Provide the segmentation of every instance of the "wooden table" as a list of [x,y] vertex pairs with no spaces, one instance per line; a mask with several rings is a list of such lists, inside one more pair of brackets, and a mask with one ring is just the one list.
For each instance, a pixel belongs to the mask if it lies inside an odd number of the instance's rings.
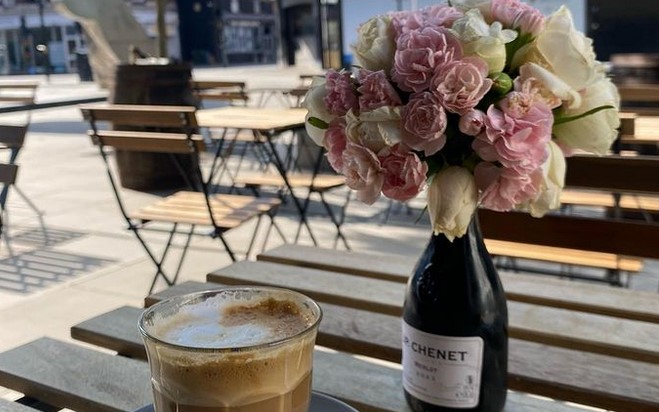
[[[659,328],[659,311],[657,295],[552,279],[504,274],[503,281],[509,301],[510,323],[509,392],[505,412],[573,412],[584,410],[555,400],[570,401],[623,412],[651,412],[659,409],[659,349],[656,338]],[[145,298],[146,306],[170,296],[236,284],[277,285],[299,290],[316,299],[324,311],[314,357],[313,389],[334,396],[365,412],[409,412],[402,394],[400,363],[400,313],[405,282],[415,259],[288,245],[261,254],[258,262],[239,262],[208,274],[208,283],[190,282],[180,284]],[[115,351],[128,357],[110,355],[74,344],[45,338],[0,354],[0,384],[49,403],[83,412],[138,410],[151,400],[145,351],[135,324],[143,308],[125,306],[95,317],[72,327],[72,338]],[[547,398],[532,397],[527,394],[541,395]]]
[[[275,137],[282,132],[300,130],[304,127],[307,110],[296,108],[264,108],[227,106],[219,108],[197,110],[197,119],[199,126],[214,129],[232,129],[238,131],[247,130],[253,132],[255,141],[265,143],[269,149],[269,153],[273,160],[273,164],[283,181],[299,214],[301,222],[306,228],[314,245],[318,244],[307,219],[303,204],[297,196],[290,182],[286,165],[275,147]],[[220,151],[222,146],[223,142],[220,142]]]

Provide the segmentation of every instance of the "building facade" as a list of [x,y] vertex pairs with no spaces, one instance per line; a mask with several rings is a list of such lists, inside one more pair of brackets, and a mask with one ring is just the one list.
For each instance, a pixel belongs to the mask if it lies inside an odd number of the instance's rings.
[[[57,12],[50,0],[0,0],[0,75],[14,74],[59,73],[78,72],[78,64],[84,62],[86,50],[84,33],[77,23]],[[130,0],[129,3],[136,19],[145,29],[150,38],[156,39],[157,34],[155,1],[151,0]],[[168,6],[165,14],[167,27],[169,56],[180,58],[180,44],[178,38],[178,20],[175,6],[172,0]]]

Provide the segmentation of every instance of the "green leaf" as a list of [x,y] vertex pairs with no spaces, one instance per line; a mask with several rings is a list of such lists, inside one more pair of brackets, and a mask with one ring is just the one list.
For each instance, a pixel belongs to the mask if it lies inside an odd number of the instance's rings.
[[604,106],[599,106],[584,113],[572,116],[559,117],[554,119],[554,125],[558,125],[566,123],[577,120],[596,113],[603,110],[610,109],[617,109],[611,105],[602,105]]
[[308,122],[308,123],[317,128],[322,129],[327,129],[328,127],[328,123],[316,117],[309,117]]

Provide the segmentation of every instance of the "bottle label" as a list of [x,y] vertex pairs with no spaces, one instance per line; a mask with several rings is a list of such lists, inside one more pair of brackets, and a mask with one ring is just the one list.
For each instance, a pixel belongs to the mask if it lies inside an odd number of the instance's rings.
[[433,405],[456,408],[473,408],[478,406],[480,389],[484,342],[481,337],[451,337],[436,335],[424,332],[412,327],[403,321],[402,363],[403,367],[403,386],[408,393],[420,400]]

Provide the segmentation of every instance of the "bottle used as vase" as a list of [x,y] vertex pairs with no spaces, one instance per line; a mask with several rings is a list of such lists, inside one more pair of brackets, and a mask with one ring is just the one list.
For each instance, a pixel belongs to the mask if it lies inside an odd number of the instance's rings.
[[496,270],[484,244],[475,214],[465,235],[450,241],[442,234],[432,236],[408,283],[405,298],[403,318],[403,385],[406,399],[413,412],[459,411],[498,412],[503,409],[506,398],[508,340],[506,299]]

